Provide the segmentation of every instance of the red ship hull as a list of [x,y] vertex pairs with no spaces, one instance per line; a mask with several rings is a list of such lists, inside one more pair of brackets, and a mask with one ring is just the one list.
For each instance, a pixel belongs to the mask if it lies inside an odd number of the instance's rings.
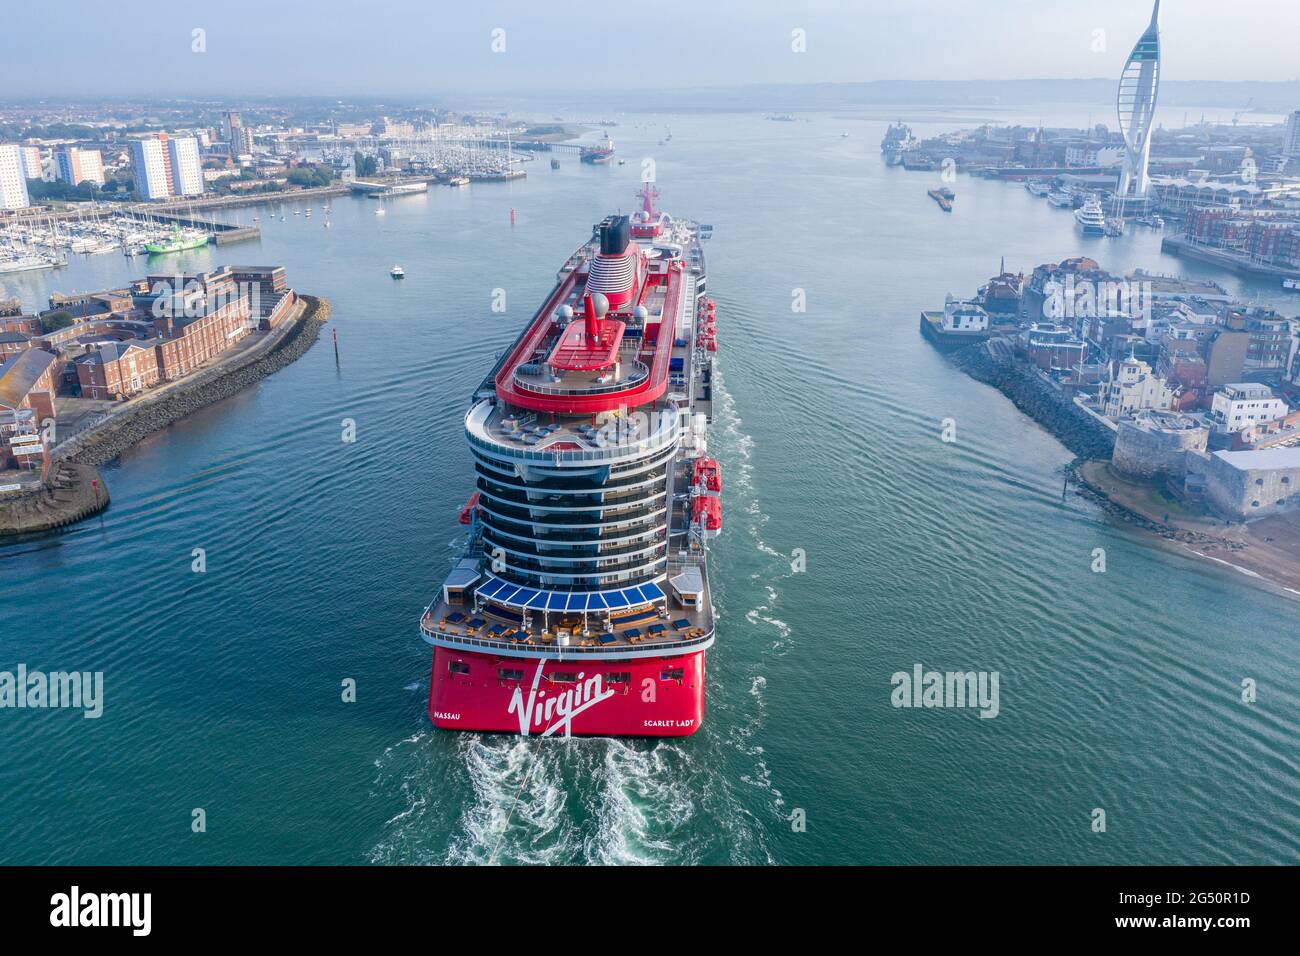
[[702,724],[704,701],[704,651],[668,657],[651,657],[624,661],[516,658],[434,647],[429,712],[433,725],[445,729],[550,736],[601,736],[676,737],[692,735]]

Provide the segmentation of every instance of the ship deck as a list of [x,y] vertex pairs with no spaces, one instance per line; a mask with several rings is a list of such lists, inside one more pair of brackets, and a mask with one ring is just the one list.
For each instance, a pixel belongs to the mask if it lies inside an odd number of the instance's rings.
[[505,656],[565,658],[578,656],[616,658],[665,655],[705,649],[713,641],[714,621],[707,571],[703,562],[669,565],[669,580],[684,572],[697,572],[703,591],[699,607],[684,607],[670,588],[663,589],[668,598],[662,611],[652,607],[636,609],[616,617],[560,612],[529,615],[528,619],[496,605],[486,604],[475,610],[472,605],[450,605],[441,597],[428,607],[421,619],[422,636],[431,644]]
[[[555,320],[561,306],[581,304],[585,284],[574,275],[594,247],[589,243],[578,249],[560,271],[555,289],[477,391],[465,422],[470,444],[509,452],[511,459],[559,464],[601,463],[673,446],[681,436],[683,409],[712,421],[712,357],[695,351],[697,310],[704,283],[704,258],[698,239],[692,231],[678,258],[659,260],[636,300],[650,313],[642,323],[621,327],[622,339],[609,339],[618,369],[590,369],[586,355],[567,356],[562,363],[544,360],[565,349],[565,332]],[[565,659],[580,657],[614,660],[701,652],[714,642],[714,618],[704,553],[687,550],[687,456],[676,454],[668,471],[666,498],[671,504],[665,550],[657,565],[663,576],[653,585],[617,587],[601,592],[566,592],[514,585],[493,574],[472,532],[470,546],[421,619],[422,638],[433,646],[510,657]],[[618,393],[637,396],[610,415],[572,404]],[[698,605],[682,604],[679,589],[698,593]],[[661,391],[642,391],[648,380],[660,382]],[[520,394],[550,402],[517,403]]]

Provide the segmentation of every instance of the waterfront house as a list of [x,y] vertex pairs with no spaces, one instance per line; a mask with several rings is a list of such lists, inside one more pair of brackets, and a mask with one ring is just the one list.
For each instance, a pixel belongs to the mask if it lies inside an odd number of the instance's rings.
[[1286,403],[1275,395],[1272,389],[1265,385],[1257,383],[1237,383],[1226,385],[1214,394],[1207,420],[1216,434],[1229,435],[1255,425],[1273,421],[1284,416],[1289,411]]
[[989,326],[989,317],[985,309],[976,302],[956,299],[949,294],[946,298],[941,327],[944,332],[985,332]]
[[1098,392],[1098,405],[1102,414],[1112,419],[1124,418],[1142,410],[1171,410],[1174,396],[1166,381],[1154,373],[1150,365],[1132,356],[1118,362],[1111,362]]

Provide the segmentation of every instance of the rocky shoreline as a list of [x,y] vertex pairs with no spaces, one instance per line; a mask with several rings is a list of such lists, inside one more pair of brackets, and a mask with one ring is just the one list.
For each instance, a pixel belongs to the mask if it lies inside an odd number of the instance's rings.
[[1089,479],[1083,467],[1089,462],[1077,458],[1066,467],[1067,478],[1077,486],[1077,494],[1099,505],[1107,515],[1165,539],[1198,548],[1224,549],[1230,551],[1242,551],[1247,547],[1243,542],[1180,528],[1158,521],[1115,502]]
[[1023,412],[1041,425],[1081,459],[1110,458],[1114,448],[1115,434],[1044,380],[1033,366],[1011,355],[1009,349],[997,353],[985,343],[969,346],[951,354],[950,358],[955,366],[975,379],[998,389]]
[[1017,408],[1040,424],[1077,456],[1065,469],[1065,478],[1079,496],[1097,505],[1107,517],[1153,536],[1159,543],[1245,574],[1250,583],[1294,599],[1300,596],[1300,574],[1284,529],[1234,526],[1222,535],[1180,526],[1166,515],[1163,522],[1151,507],[1125,504],[1125,495],[1108,493],[1105,477],[1115,444],[1115,433],[1045,381],[1032,366],[1014,357],[1009,348],[992,343],[969,346],[949,356],[958,369],[1005,394]]
[[147,396],[137,404],[59,445],[53,453],[49,481],[39,490],[0,502],[0,536],[40,532],[68,525],[103,510],[110,502],[107,488],[96,467],[109,462],[146,437],[203,408],[228,398],[297,360],[311,348],[332,313],[328,300],[300,294],[305,310],[267,349],[243,355],[232,364],[205,370],[155,396]]

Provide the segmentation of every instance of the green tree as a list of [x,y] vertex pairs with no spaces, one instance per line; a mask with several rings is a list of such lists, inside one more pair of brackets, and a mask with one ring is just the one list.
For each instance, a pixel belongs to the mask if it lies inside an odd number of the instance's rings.
[[46,334],[71,326],[75,320],[73,315],[65,310],[57,310],[41,314],[40,318],[43,330]]
[[358,177],[364,178],[376,175],[378,168],[378,163],[375,157],[364,156],[359,150],[354,153],[354,166]]

